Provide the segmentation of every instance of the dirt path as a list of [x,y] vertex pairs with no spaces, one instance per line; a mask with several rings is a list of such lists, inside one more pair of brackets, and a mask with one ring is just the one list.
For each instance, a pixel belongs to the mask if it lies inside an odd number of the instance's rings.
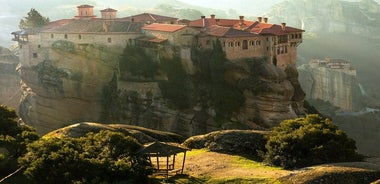
[[231,155],[213,152],[204,152],[204,153],[193,155],[188,156],[186,159],[184,174],[186,174],[197,177],[203,177],[205,176],[215,178],[213,177],[222,178],[237,178],[244,177],[267,178],[272,178],[276,179],[287,175],[291,173],[291,171],[288,171],[270,167],[267,167],[255,162],[248,160],[239,160],[237,156],[231,156]]
[[[259,163],[240,157],[221,153],[204,151],[200,151],[199,153],[194,154],[190,153],[188,157],[187,155],[184,173],[194,177],[226,178],[267,178],[278,179],[282,177],[296,174],[300,172],[300,170],[290,171],[272,167],[264,166],[263,164]],[[363,162],[340,163],[334,164],[328,164],[312,167],[315,169],[321,168],[321,169],[332,166],[337,167],[345,168],[346,167],[358,168],[374,170],[380,170],[380,158],[370,158]],[[310,169],[311,172],[314,169]]]

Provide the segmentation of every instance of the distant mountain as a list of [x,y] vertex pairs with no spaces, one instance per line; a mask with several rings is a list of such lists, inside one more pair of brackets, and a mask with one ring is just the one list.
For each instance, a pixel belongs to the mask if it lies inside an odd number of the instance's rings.
[[335,0],[326,0],[322,1],[318,0],[288,0],[273,6],[267,14],[273,22],[285,22],[290,25],[304,29],[308,32],[327,33],[350,33],[372,37],[378,37],[378,33],[380,32],[380,7],[379,3],[373,0],[362,0],[358,2],[351,2]]

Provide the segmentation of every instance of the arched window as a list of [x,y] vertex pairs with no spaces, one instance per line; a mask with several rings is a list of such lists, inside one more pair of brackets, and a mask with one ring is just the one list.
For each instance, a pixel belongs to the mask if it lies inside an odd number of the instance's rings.
[[233,42],[228,42],[228,47],[233,47]]
[[78,39],[81,39],[82,38],[80,34],[78,35]]
[[242,49],[246,50],[247,48],[248,50],[248,41],[247,40],[243,40],[243,44]]
[[68,39],[68,35],[66,33],[64,36],[65,39]]

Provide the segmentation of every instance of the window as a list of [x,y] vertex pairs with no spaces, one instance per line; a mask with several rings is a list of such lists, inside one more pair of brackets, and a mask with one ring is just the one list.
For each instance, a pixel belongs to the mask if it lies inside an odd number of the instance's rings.
[[81,39],[82,38],[80,34],[78,35],[78,39]]
[[54,34],[51,34],[51,38],[54,38]]
[[226,47],[226,42],[223,42],[223,47]]
[[247,40],[243,40],[242,50],[243,49],[244,50],[248,49],[248,41]]
[[266,39],[267,43],[269,40],[269,38],[267,36]]
[[266,47],[266,50],[269,51],[269,47]]
[[38,57],[37,53],[33,53],[33,58],[37,58]]
[[68,37],[67,33],[66,35],[65,33],[64,38],[67,39]]
[[41,48],[41,45],[38,45],[38,48]]
[[288,53],[288,49],[286,45],[285,48],[285,53]]
[[233,47],[233,42],[228,42],[228,47]]
[[288,36],[286,35],[283,35],[279,36],[278,44],[279,43],[284,43],[288,42]]
[[19,45],[20,49],[22,49],[22,45]]
[[206,45],[210,45],[211,43],[211,41],[210,40],[206,40]]
[[108,43],[111,43],[112,41],[112,39],[110,38],[108,38]]
[[240,47],[240,42],[235,42],[235,47]]
[[256,45],[261,45],[261,41],[259,40],[257,40],[256,43]]

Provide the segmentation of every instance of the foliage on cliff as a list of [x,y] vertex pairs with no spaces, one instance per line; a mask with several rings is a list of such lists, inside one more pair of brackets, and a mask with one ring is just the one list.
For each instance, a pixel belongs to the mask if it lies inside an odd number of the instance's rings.
[[275,127],[273,132],[270,136],[266,146],[267,152],[265,156],[266,161],[271,164],[288,168],[303,167],[318,164],[336,162],[353,161],[357,161],[361,159],[361,157],[356,151],[355,141],[347,136],[343,131],[339,130],[337,126],[333,125],[329,119],[324,119],[318,115],[308,115],[304,118],[293,119],[284,121],[277,127]]
[[[238,88],[227,83],[225,79],[225,69],[227,60],[221,44],[219,40],[214,43],[212,50],[196,50],[193,56],[193,60],[200,70],[196,74],[194,78],[196,84],[198,89],[201,103],[205,102],[210,104],[215,110],[218,117],[229,117],[232,113],[236,111],[243,105],[245,100],[243,94]],[[201,105],[207,105],[206,103]]]
[[46,24],[50,21],[48,17],[43,17],[36,9],[32,8],[27,14],[27,16],[20,20],[19,27],[19,28],[24,30],[30,28],[36,28],[41,27]]
[[17,121],[18,118],[14,110],[12,110],[6,107],[1,105],[0,108],[0,148],[5,148],[9,154],[3,155],[2,153],[0,160],[0,167],[1,173],[9,173],[11,169],[15,169],[14,167],[18,165],[14,163],[17,158],[26,152],[26,145],[38,139],[39,138],[34,129],[28,126],[24,125],[20,125]]
[[29,145],[27,149],[28,151],[20,160],[20,164],[26,168],[24,173],[33,181],[37,183],[105,183],[111,181],[118,183],[135,183],[138,181],[143,182],[151,171],[148,163],[145,158],[136,154],[141,147],[137,140],[129,136],[124,136],[123,134],[109,131],[101,131],[98,133],[88,133],[86,136],[78,138],[53,138],[41,139]]
[[185,109],[191,107],[194,103],[194,98],[192,95],[193,91],[191,78],[187,75],[181,64],[181,58],[177,56],[170,58],[161,58],[160,69],[166,73],[168,80],[166,81],[160,82],[160,88],[164,97],[169,99],[170,104],[176,108],[181,109]]
[[[119,66],[121,73],[125,73],[128,72],[132,74],[133,75],[141,77],[150,78],[154,77],[158,72],[158,63],[154,61],[152,57],[149,55],[147,53],[143,48],[135,46],[127,45],[123,52],[120,59]],[[122,76],[122,79],[124,79],[124,76]]]

